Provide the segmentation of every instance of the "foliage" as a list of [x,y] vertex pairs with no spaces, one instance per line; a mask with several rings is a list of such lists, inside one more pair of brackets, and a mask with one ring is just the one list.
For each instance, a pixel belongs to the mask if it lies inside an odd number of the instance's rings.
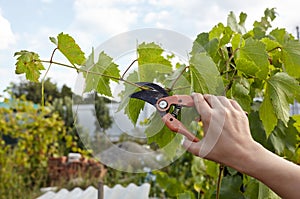
[[[85,91],[94,91],[107,96],[111,96],[110,81],[125,82],[125,89],[122,93],[122,99],[119,109],[125,109],[125,112],[135,125],[145,104],[135,99],[128,99],[128,95],[139,89],[133,82],[141,81],[157,82],[164,86],[171,94],[188,94],[196,92],[224,95],[238,101],[244,110],[248,112],[251,130],[254,138],[270,150],[299,164],[299,117],[295,116],[291,119],[288,106],[296,100],[300,101],[300,89],[299,85],[300,71],[300,43],[283,28],[272,29],[271,23],[276,18],[275,9],[266,9],[264,15],[260,21],[255,21],[252,30],[247,31],[244,26],[247,16],[244,12],[240,14],[239,19],[231,12],[228,16],[227,25],[220,23],[215,26],[209,31],[198,35],[191,50],[188,66],[180,63],[173,64],[172,56],[168,56],[162,47],[154,43],[140,43],[137,48],[137,54],[138,70],[125,75],[126,71],[121,76],[117,64],[113,63],[113,59],[104,52],[100,52],[98,61],[94,64],[94,51],[87,60],[83,57],[84,53],[69,35],[62,33],[56,39],[50,38],[57,46],[55,50],[59,49],[70,61],[71,65],[53,62],[51,58],[48,62],[38,59],[36,54],[26,54],[27,50],[16,53],[17,59],[17,73],[25,73],[28,79],[35,81],[41,69],[40,64],[45,63],[54,63],[72,68],[83,73],[87,86]],[[216,196],[223,198],[263,198],[267,197],[274,198],[274,194],[260,183],[229,168],[225,168],[223,181],[220,188],[220,193],[211,188],[216,185],[219,178],[217,164],[202,160],[193,162],[192,167],[198,176],[186,175],[191,172],[189,167],[180,166],[184,173],[180,173],[180,177],[173,177],[187,179],[191,177],[193,182],[189,183],[182,179],[177,185],[170,176],[175,168],[165,171],[169,174],[157,172],[158,183],[166,190],[168,195],[172,197],[176,195],[180,198],[194,198],[191,194],[195,190],[199,193],[201,198],[210,198]],[[173,143],[172,147],[164,147],[174,138],[174,133],[167,128],[163,128],[154,135],[154,128],[162,125],[159,115],[155,114],[149,119],[150,123],[146,132],[149,144],[154,141],[159,147],[164,148],[171,158],[175,155],[176,151],[180,144],[180,140]],[[261,99],[261,103],[254,102],[256,98]],[[38,66],[32,70],[33,63]],[[202,168],[196,169],[198,165],[202,165]],[[78,55],[80,60],[75,59]],[[68,44],[63,43],[68,40]],[[186,192],[187,188],[191,192]]]
[[[24,95],[24,97],[25,95],[27,100],[32,101],[32,102],[37,104],[41,104],[42,98],[41,90],[42,86],[41,82],[22,81],[19,83],[11,83],[8,89],[10,93],[12,96],[16,96],[18,98]],[[46,99],[48,103],[52,103],[56,98],[60,98],[66,96],[72,96],[72,92],[70,93],[71,89],[65,85],[63,86],[61,91],[60,91],[55,83],[51,82],[50,78],[47,78],[44,83],[44,87],[45,99]]]
[[6,198],[18,198],[27,197],[23,194],[28,194],[27,198],[31,198],[29,190],[35,191],[33,190],[47,184],[47,165],[48,157],[53,156],[62,155],[66,148],[76,147],[70,135],[68,135],[63,121],[60,119],[58,114],[53,114],[49,108],[35,106],[32,102],[25,100],[25,96],[19,99],[14,98],[10,101],[6,101],[10,108],[0,108],[0,166],[0,190],[1,194],[0,197],[4,196]]

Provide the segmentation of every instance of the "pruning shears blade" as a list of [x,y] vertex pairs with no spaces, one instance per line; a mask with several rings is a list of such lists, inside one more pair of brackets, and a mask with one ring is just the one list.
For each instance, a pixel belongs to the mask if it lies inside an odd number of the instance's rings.
[[156,102],[161,98],[166,96],[165,95],[156,91],[150,90],[141,90],[143,91],[139,91],[134,93],[129,96],[132,98],[134,98],[142,100],[147,102],[153,105],[154,106],[156,106]]
[[144,90],[148,90],[148,89],[154,91],[156,91],[164,95],[164,97],[169,96],[169,95],[164,88],[163,88],[157,84],[148,82],[138,82],[134,83],[142,87],[144,87],[148,88]]
[[156,102],[161,98],[169,96],[165,89],[158,85],[153,83],[147,82],[138,82],[134,84],[136,84],[142,87],[143,90],[141,91],[136,92],[130,95],[131,98],[134,98],[142,100],[147,102],[153,105],[154,106],[156,106]]

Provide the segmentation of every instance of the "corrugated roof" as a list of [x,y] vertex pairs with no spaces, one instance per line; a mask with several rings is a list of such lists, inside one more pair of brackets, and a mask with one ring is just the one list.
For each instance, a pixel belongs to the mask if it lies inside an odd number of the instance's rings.
[[[105,185],[103,187],[103,194],[104,198],[102,199],[121,199],[119,198],[126,199],[149,199],[150,185],[151,184],[145,183],[140,186],[134,185],[136,184],[131,183],[126,187],[124,187],[118,184],[112,188],[109,187]],[[95,187],[91,186],[90,185],[87,189],[83,190],[82,189],[77,187],[70,191],[66,189],[62,189],[57,192],[49,191],[45,193],[36,199],[98,199],[98,191]]]

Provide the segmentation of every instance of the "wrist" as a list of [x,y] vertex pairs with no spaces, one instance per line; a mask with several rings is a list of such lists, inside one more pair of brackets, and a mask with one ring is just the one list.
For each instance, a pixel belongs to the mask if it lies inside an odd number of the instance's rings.
[[260,144],[253,140],[252,142],[247,144],[248,146],[241,149],[241,153],[239,155],[236,159],[237,162],[232,163],[232,167],[238,171],[247,175],[254,176],[256,172],[257,162],[261,160],[258,159],[262,158],[264,151],[266,151],[266,149]]

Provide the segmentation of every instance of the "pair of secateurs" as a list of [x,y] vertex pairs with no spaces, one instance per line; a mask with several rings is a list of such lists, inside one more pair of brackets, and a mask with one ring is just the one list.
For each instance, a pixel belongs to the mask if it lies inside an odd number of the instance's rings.
[[[165,124],[171,131],[179,133],[183,135],[193,142],[198,142],[199,140],[193,133],[189,132],[185,126],[177,119],[177,117],[182,107],[194,107],[194,102],[191,96],[187,95],[175,95],[169,96],[165,89],[158,85],[153,83],[145,82],[137,82],[136,84],[142,88],[144,88],[143,90],[135,92],[129,97],[142,100],[147,102],[154,106],[157,110],[162,118],[162,119]],[[173,106],[172,112],[170,114],[171,106]]]

